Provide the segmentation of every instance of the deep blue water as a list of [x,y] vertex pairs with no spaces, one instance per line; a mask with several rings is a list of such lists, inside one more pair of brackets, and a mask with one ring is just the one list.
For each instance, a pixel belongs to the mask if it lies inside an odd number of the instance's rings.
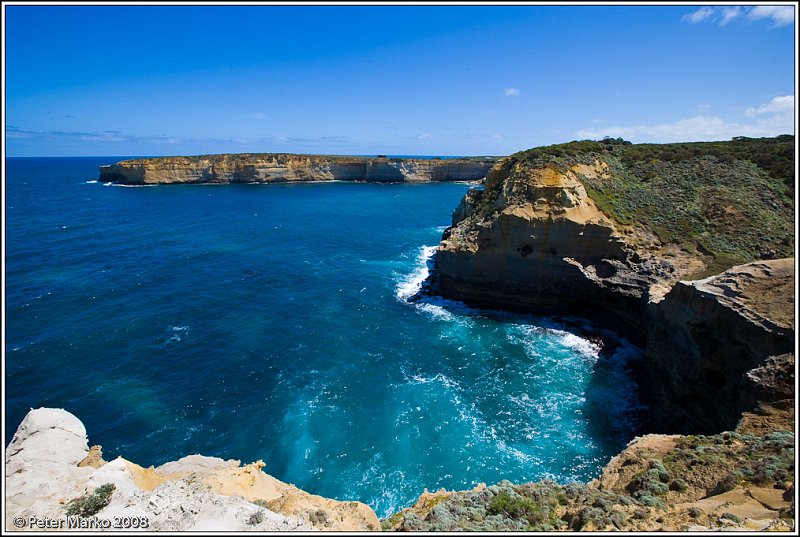
[[8,159],[6,183],[6,445],[29,407],[64,407],[85,422],[91,442],[102,444],[107,461],[119,455],[148,467],[194,453],[251,461],[263,458],[268,473],[313,493],[343,500],[363,500],[384,516],[412,503],[424,489],[463,489],[504,479],[520,482],[547,477],[563,482],[596,478],[600,469],[631,437],[638,408],[634,383],[625,362],[637,353],[625,342],[613,357],[599,357],[598,347],[552,320],[475,311],[447,303],[406,303],[425,273],[426,248],[436,244],[468,184],[390,185],[340,183],[276,185],[176,185],[130,188],[96,184],[97,166],[121,159],[107,158]]

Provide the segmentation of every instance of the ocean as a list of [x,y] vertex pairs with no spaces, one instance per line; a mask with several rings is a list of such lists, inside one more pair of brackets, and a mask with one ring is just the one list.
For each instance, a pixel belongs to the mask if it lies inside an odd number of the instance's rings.
[[437,298],[408,303],[427,274],[427,259],[469,185],[456,183],[420,184],[316,183],[312,184],[109,186],[96,182],[99,167],[125,157],[94,158],[10,158],[6,160],[5,282],[6,446],[29,407],[63,407],[85,422],[91,444],[102,444],[106,461],[119,455],[146,467],[196,453],[250,462],[262,459],[267,473],[312,493],[340,500],[360,500],[384,517],[413,503],[424,489],[465,489],[506,479],[517,482],[549,478],[562,483],[597,478],[603,465],[633,437],[641,409],[630,365],[641,353],[622,339],[613,353],[603,353],[595,340],[580,336],[580,322],[476,310]]

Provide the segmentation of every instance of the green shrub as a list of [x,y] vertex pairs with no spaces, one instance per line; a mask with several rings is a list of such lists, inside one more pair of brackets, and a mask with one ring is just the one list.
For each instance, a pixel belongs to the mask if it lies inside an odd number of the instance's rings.
[[640,504],[645,506],[663,508],[665,504],[661,500],[653,496],[647,495],[646,494],[638,497],[637,499]]
[[524,519],[532,526],[541,524],[549,518],[550,512],[548,507],[536,503],[528,498],[516,494],[512,494],[506,491],[502,491],[493,497],[487,508],[487,513],[491,515],[504,515],[516,519]]
[[115,489],[115,485],[108,483],[99,487],[90,495],[85,495],[70,501],[66,507],[66,514],[69,516],[89,517],[94,515],[110,503],[112,494]]
[[[590,164],[600,159],[608,165],[610,174],[600,177],[580,177],[589,195],[605,213],[623,225],[642,223],[656,233],[662,243],[676,243],[689,253],[703,256],[708,269],[691,277],[700,278],[719,273],[733,266],[754,260],[793,256],[794,237],[794,136],[781,136],[774,138],[737,138],[731,141],[669,144],[630,144],[622,140],[607,139],[601,142],[586,140],[535,148],[513,154],[507,160],[508,166],[553,166],[562,170],[579,163]],[[484,200],[480,212],[484,212],[497,197],[493,194]]]

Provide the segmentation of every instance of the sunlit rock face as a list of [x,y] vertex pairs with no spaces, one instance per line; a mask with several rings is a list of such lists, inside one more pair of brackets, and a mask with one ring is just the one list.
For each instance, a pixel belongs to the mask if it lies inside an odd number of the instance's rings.
[[192,157],[166,157],[128,160],[100,167],[100,180],[124,184],[213,183],[261,183],[307,181],[423,182],[446,181],[470,181],[483,179],[496,160],[489,158],[429,159],[376,158],[283,154],[243,154],[239,155],[215,155]]

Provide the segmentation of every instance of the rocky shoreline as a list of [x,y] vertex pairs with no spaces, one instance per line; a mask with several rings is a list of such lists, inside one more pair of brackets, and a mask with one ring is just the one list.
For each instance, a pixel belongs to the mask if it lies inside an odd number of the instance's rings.
[[241,465],[239,461],[194,455],[146,469],[121,457],[109,462],[103,460],[100,446],[90,446],[81,420],[63,409],[38,408],[27,413],[6,452],[6,531],[40,530],[257,531],[594,531],[675,531],[728,530],[793,531],[795,510],[793,400],[772,406],[766,405],[744,416],[736,430],[708,436],[648,435],[636,438],[606,465],[598,479],[588,483],[558,484],[548,480],[520,485],[505,481],[487,487],[484,483],[469,491],[423,492],[416,504],[380,521],[371,509],[361,502],[332,500],[307,493],[266,474],[262,461]]

